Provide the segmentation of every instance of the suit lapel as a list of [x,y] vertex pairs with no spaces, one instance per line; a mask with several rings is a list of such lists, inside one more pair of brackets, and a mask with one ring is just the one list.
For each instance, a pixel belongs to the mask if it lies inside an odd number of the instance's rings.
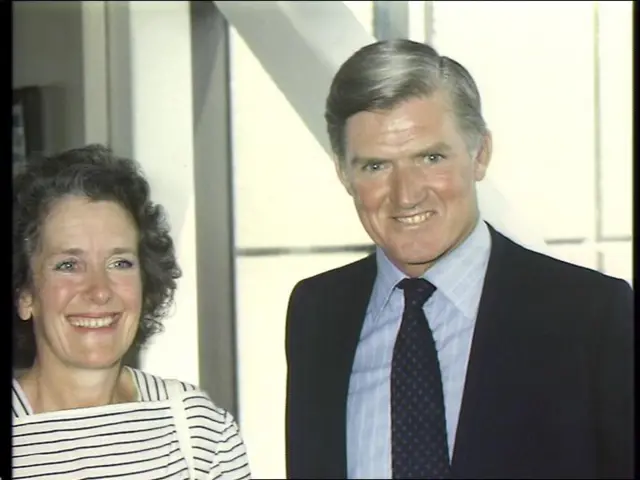
[[[508,326],[514,324],[514,317],[517,313],[517,303],[515,291],[518,283],[508,262],[513,244],[489,225],[492,241],[491,252],[476,321],[470,353],[452,461],[453,478],[467,478],[468,472],[474,470],[473,466],[478,460],[475,450],[480,442],[490,441],[491,420],[501,413],[501,405],[493,400],[502,397],[501,392],[509,387],[510,378],[500,378],[492,368],[492,364],[499,356]],[[488,389],[492,390],[487,396]]]
[[326,420],[330,423],[328,443],[331,452],[326,458],[338,460],[332,465],[327,467],[330,471],[328,477],[347,478],[346,439],[346,409],[349,383],[355,354],[376,274],[375,253],[363,259],[352,272],[351,278],[345,278],[345,282],[336,285],[338,291],[334,293],[335,303],[327,307],[327,324],[331,327],[327,329],[330,341],[327,356],[331,359],[329,363],[334,371],[326,377],[333,379],[331,383],[326,385],[331,410]]

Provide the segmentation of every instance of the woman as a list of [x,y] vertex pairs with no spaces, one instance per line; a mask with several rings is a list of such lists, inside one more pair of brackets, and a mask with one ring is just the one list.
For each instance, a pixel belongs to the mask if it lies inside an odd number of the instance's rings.
[[28,366],[13,382],[13,478],[80,479],[179,479],[250,478],[246,449],[232,415],[214,405],[204,392],[191,385],[173,380],[166,380],[123,365],[123,357],[133,347],[138,347],[161,328],[160,322],[171,303],[180,272],[162,208],[150,200],[149,185],[133,161],[118,157],[105,147],[92,145],[40,160],[35,159],[14,175],[13,220],[13,289],[15,310],[14,345],[17,354]]

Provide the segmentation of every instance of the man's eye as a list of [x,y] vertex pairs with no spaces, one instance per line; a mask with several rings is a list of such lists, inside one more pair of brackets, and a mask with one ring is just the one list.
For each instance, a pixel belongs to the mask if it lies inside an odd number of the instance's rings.
[[437,163],[444,159],[445,157],[441,154],[434,153],[432,154],[427,154],[424,158],[425,162],[430,163]]
[[370,171],[372,172],[381,170],[383,167],[383,163],[381,162],[368,162],[361,168],[365,171]]

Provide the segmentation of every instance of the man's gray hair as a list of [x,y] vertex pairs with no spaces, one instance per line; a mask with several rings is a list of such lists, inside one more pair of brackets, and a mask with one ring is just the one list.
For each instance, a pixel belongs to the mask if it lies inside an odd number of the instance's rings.
[[469,73],[461,64],[445,56],[441,56],[429,45],[405,39],[394,39],[370,44],[357,51],[342,65],[333,79],[326,103],[325,118],[332,149],[342,166],[345,158],[345,125],[350,116],[363,111],[382,111],[390,109],[411,98],[429,96],[438,90],[448,95],[457,124],[470,152],[476,151],[488,129],[482,115],[480,95],[475,82]]

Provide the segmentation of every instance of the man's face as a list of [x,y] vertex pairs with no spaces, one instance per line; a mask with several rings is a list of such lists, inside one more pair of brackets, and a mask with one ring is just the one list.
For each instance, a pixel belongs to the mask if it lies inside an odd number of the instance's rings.
[[372,112],[359,112],[348,119],[346,126],[346,153],[343,166],[336,159],[336,167],[342,182],[353,199],[362,224],[374,242],[384,250],[388,258],[408,276],[420,276],[439,258],[462,242],[472,231],[478,219],[478,210],[475,183],[483,179],[490,159],[491,139],[487,134],[476,153],[472,156],[458,128],[446,95],[437,92],[430,96],[412,98],[389,110]]

